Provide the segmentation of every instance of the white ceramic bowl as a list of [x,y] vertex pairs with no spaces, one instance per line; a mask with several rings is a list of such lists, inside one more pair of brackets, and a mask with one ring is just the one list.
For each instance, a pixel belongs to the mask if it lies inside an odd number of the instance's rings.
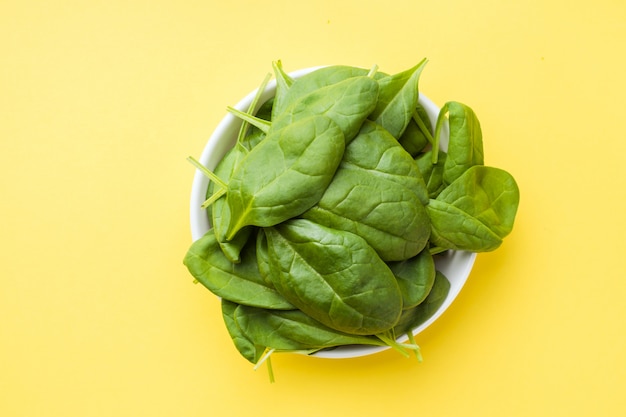
[[[432,317],[414,330],[414,335],[418,334],[428,327],[444,313],[456,298],[468,278],[476,257],[476,253],[456,251],[450,251],[438,256],[436,262],[437,269],[447,277],[451,285],[450,290],[444,302]],[[242,121],[228,112],[218,125],[208,141],[198,161],[210,170],[214,170],[216,166],[230,148],[235,144]],[[190,220],[192,237],[194,241],[204,235],[210,228],[210,223],[206,210],[201,208],[201,204],[205,201],[209,181],[198,169],[193,178],[190,206]],[[343,346],[330,350],[326,350],[313,354],[317,357],[328,358],[349,358],[370,355],[390,348],[388,347],[362,346]],[[433,126],[435,125],[440,109],[429,99],[420,93],[419,102],[426,110]],[[233,107],[241,111],[246,111],[257,93],[255,89]],[[260,99],[259,105],[275,95],[276,85],[275,80],[271,80],[266,87]],[[443,151],[447,151],[448,137],[447,125],[443,126],[440,138],[440,147]],[[289,74],[294,80],[320,67],[314,67],[296,71]],[[398,340],[402,342],[408,340],[406,335]]]

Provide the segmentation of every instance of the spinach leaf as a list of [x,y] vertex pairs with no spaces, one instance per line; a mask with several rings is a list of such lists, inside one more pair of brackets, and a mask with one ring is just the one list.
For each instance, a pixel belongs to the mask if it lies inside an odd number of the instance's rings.
[[345,140],[339,127],[330,119],[324,116],[312,116],[298,121],[272,133],[250,151],[237,167],[230,178],[226,199],[231,215],[230,221],[226,234],[227,240],[233,238],[240,229],[248,225],[268,227],[299,215],[317,203],[331,181],[345,151]]
[[276,291],[265,283],[259,272],[255,255],[255,244],[246,245],[242,253],[241,262],[237,264],[230,262],[221,251],[212,229],[202,237],[194,242],[189,249],[184,259],[184,264],[195,279],[216,295],[223,298],[237,303],[272,309],[291,309],[295,307]]
[[444,302],[450,290],[450,283],[443,273],[436,271],[432,287],[427,297],[418,305],[410,309],[404,311],[398,323],[393,329],[393,333],[398,336],[407,333],[411,332],[416,328],[427,321],[434,315]]
[[273,287],[273,285],[270,276],[269,258],[267,246],[267,240],[263,229],[259,229],[256,238],[256,251],[257,265],[260,273],[262,277],[267,285]]
[[[398,141],[409,154],[415,158],[419,155],[430,142],[429,135],[432,139],[431,124],[428,115],[425,109],[418,103],[411,119],[402,135],[398,140]],[[423,125],[423,128],[418,125],[417,120]]]
[[424,180],[415,160],[409,155],[393,136],[386,131],[383,127],[373,122],[365,120],[357,136],[347,145],[339,170],[348,168],[360,170],[365,175],[373,175],[402,185],[413,191],[423,204],[428,204],[429,197]]
[[319,68],[295,80],[285,95],[285,105],[281,107],[280,111],[274,113],[275,118],[280,116],[286,107],[294,103],[301,98],[317,90],[340,82],[350,78],[368,75],[368,70],[351,66],[336,65]]
[[239,306],[235,312],[235,320],[240,329],[256,345],[261,345],[279,351],[308,351],[344,345],[360,344],[380,346],[385,345],[379,339],[369,336],[347,334],[325,326],[299,310],[284,311],[270,310],[244,306]]
[[[250,124],[245,136],[239,141],[245,149],[249,151],[265,138],[265,134],[262,130],[257,127]],[[274,102],[274,98],[271,98],[260,106],[260,107],[254,116],[262,120],[269,121],[271,120],[271,113],[273,108]]]
[[384,261],[395,261],[407,259],[419,253],[426,245],[430,234],[428,213],[414,192],[398,183],[387,180],[376,175],[368,175],[354,169],[340,169],[317,204],[300,216],[330,228],[339,229],[353,233],[363,238]]
[[500,246],[503,238],[511,232],[519,203],[519,189],[513,177],[507,172],[497,168],[477,165],[470,168],[441,192],[436,199],[432,199],[427,207],[432,225],[431,243],[442,248],[477,252],[492,251]]
[[441,151],[438,152],[437,162],[433,164],[432,150],[428,150],[417,157],[416,162],[422,176],[426,185],[429,198],[436,198],[439,194],[446,186],[443,181],[443,174],[445,162],[447,154]]
[[[226,196],[224,195],[215,200],[211,206],[211,222],[215,236],[224,255],[232,262],[236,263],[240,262],[240,253],[249,238],[252,228],[248,227],[241,229],[230,241],[226,237],[226,233],[230,220],[230,209],[226,201]],[[237,144],[226,154],[215,169],[215,175],[223,179],[229,179],[241,160],[246,156],[246,149]],[[213,181],[209,184],[210,190],[214,189]]]
[[236,323],[235,318],[235,311],[240,305],[227,300],[223,299],[221,301],[222,316],[228,332],[236,348],[242,356],[250,362],[256,364],[262,356],[265,351],[266,347],[261,345],[254,344],[239,327]]
[[323,115],[333,120],[339,127],[343,133],[347,144],[355,137],[363,122],[375,107],[378,96],[378,83],[370,77],[364,76],[350,78],[318,89],[297,99],[276,118],[271,122],[270,132],[280,130],[312,115]]
[[413,308],[424,300],[430,292],[434,282],[436,272],[434,260],[427,247],[414,257],[404,261],[387,263],[389,266],[396,278],[403,296],[403,309]]
[[273,68],[276,81],[276,93],[275,93],[273,106],[271,114],[273,120],[282,113],[288,102],[289,90],[294,82],[294,81],[283,69],[281,60],[273,63]]
[[370,246],[360,236],[341,230],[335,230],[304,219],[292,219],[266,230],[271,276],[275,288],[289,301],[309,316],[331,328],[347,333],[364,335],[380,333],[391,328],[397,321],[402,310],[402,296],[393,273]]
[[378,101],[375,108],[369,118],[382,126],[396,138],[400,138],[408,125],[417,106],[419,97],[418,84],[421,73],[426,63],[425,58],[419,64],[408,70],[379,79],[379,94]]
[[480,124],[473,110],[464,104],[452,101],[447,103],[444,107],[447,111],[449,115],[449,141],[446,161],[444,165],[443,180],[445,184],[450,184],[465,172],[471,166],[484,164],[484,155],[482,139],[482,133]]

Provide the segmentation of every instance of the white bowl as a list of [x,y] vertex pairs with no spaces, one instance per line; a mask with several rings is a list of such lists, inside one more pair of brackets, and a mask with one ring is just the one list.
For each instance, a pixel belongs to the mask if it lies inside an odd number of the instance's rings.
[[[438,255],[436,261],[437,269],[447,277],[451,285],[449,292],[444,302],[432,317],[413,330],[413,334],[417,335],[428,327],[446,311],[458,295],[465,283],[473,266],[476,257],[475,253],[459,251],[448,251],[447,253]],[[230,148],[235,144],[241,123],[240,119],[227,112],[210,137],[198,161],[210,170],[214,170],[218,163]],[[192,240],[196,240],[203,236],[210,228],[210,223],[206,210],[200,207],[205,200],[209,180],[197,169],[193,178],[190,206],[190,219]],[[313,356],[324,358],[334,358],[338,359],[365,356],[389,349],[389,347],[365,346],[344,346],[333,349],[317,352]],[[425,109],[434,127],[440,110],[430,99],[420,93],[419,102]],[[275,95],[276,85],[275,80],[271,80],[267,85],[260,98],[259,105]],[[241,111],[246,111],[257,93],[255,89],[233,107]],[[444,123],[440,138],[440,149],[446,152],[448,141],[448,129]],[[313,67],[296,71],[289,74],[294,80],[320,67]],[[406,335],[398,339],[401,343],[407,340]]]

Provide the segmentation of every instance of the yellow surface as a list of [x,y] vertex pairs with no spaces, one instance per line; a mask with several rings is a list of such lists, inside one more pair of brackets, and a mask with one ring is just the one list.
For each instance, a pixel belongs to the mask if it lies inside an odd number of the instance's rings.
[[[624,135],[626,84],[626,3],[620,0],[568,1],[310,1],[1,1],[0,7],[0,417],[169,416],[339,416],[362,415],[483,416],[626,416],[626,250],[626,141]],[[256,371],[236,353],[221,322],[218,300],[191,279],[181,261],[190,242],[188,204],[193,168],[184,159],[189,155],[199,156],[209,135],[230,106],[259,84],[273,60],[282,59],[287,71],[320,64],[377,65],[386,72],[403,71],[424,57],[430,58],[421,81],[422,91],[438,103],[459,100],[475,108],[483,127],[487,163],[509,170],[518,180],[522,197],[516,228],[497,252],[480,255],[467,285],[451,309],[418,339],[425,360],[420,364],[389,351],[375,356],[342,361],[291,356],[274,356],[276,384],[269,384],[265,368]]]

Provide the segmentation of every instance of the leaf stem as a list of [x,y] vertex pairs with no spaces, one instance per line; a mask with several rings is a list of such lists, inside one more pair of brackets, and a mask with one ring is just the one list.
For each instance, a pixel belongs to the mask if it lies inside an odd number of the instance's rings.
[[414,110],[412,117],[418,126],[420,130],[424,135],[432,146],[434,142],[434,139],[430,131],[427,127],[424,122],[419,116],[419,115],[416,110],[415,112]]
[[377,334],[376,337],[377,337],[387,345],[394,349],[405,357],[409,357],[410,356],[408,352],[404,349],[404,345],[400,344],[393,339],[385,335],[381,334]]
[[418,348],[414,350],[415,355],[419,363],[423,362],[423,358],[421,354],[421,350],[417,344],[416,343],[413,332],[409,331],[407,334],[410,344],[415,346]]
[[271,125],[271,123],[267,121],[251,115],[245,112],[236,109],[228,105],[227,110],[232,114],[246,122],[247,122],[260,129],[263,133],[267,134]]
[[271,356],[274,352],[276,350],[272,348],[272,349],[267,350],[255,365],[254,368],[255,371],[265,362],[267,361],[268,372],[270,381],[271,383],[275,382],[274,377],[273,368],[271,364]]
[[434,255],[445,252],[445,251],[449,249],[442,247],[438,246],[434,246],[429,249],[429,253],[432,255]]
[[217,200],[226,194],[227,190],[224,188],[220,188],[209,197],[200,207],[204,209],[210,206]]
[[190,162],[207,177],[221,188],[226,190],[228,188],[227,184],[218,177],[212,172],[205,167],[198,161],[190,156],[186,159]]
[[436,124],[434,140],[432,147],[432,163],[435,164],[438,162],[439,147],[441,131],[443,124],[447,117],[448,109],[448,104],[446,103],[441,109],[438,116]]
[[[271,73],[267,73],[259,88],[258,88],[254,98],[248,108],[247,113],[250,114],[254,114],[256,110],[256,107],[272,75]],[[245,136],[249,127],[249,122],[244,120],[241,126],[238,137],[237,142],[240,143]]]
[[374,64],[369,71],[367,75],[367,77],[373,78],[378,71],[379,67],[377,64]]

